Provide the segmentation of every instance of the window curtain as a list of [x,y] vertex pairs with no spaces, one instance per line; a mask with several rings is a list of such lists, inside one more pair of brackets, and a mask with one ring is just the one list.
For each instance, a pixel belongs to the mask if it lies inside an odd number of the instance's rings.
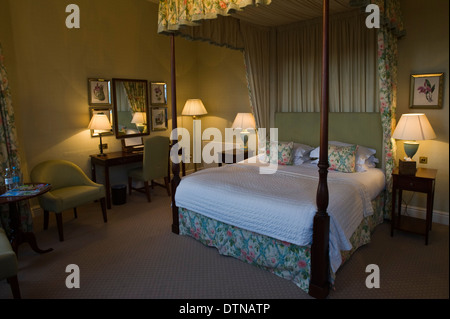
[[[4,184],[3,179],[3,175],[7,167],[11,168],[15,166],[20,173],[21,164],[18,152],[18,146],[15,123],[14,110],[12,105],[11,94],[7,75],[7,71],[4,64],[3,48],[0,43],[0,133],[1,137],[0,148],[0,162],[2,174],[2,187]],[[32,231],[33,226],[30,206],[28,201],[21,201],[18,205],[22,230],[26,232]],[[1,225],[5,230],[7,234],[10,234],[9,221],[9,207],[6,205],[0,205],[0,215]]]
[[396,123],[395,119],[397,100],[397,75],[398,53],[397,47],[398,39],[402,37],[405,33],[400,10],[400,5],[398,0],[392,0],[388,1],[380,0],[372,0],[373,3],[379,6],[381,18],[381,25],[377,33],[377,46],[378,56],[377,60],[378,70],[379,92],[380,111],[383,130],[384,161],[386,176],[386,198],[384,207],[384,211],[385,218],[390,218],[392,205],[391,207],[392,172],[395,165],[394,161],[396,150],[395,143],[392,136]]

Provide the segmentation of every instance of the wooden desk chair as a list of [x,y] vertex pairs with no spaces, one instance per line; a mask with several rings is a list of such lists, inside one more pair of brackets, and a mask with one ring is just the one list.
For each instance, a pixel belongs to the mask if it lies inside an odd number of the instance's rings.
[[[144,139],[144,144],[143,163],[142,167],[135,168],[128,171],[128,183],[129,193],[131,196],[132,190],[140,191],[147,195],[148,202],[151,202],[150,186],[157,185],[166,188],[168,194],[170,197],[170,180],[168,175],[169,171],[169,161],[168,157],[169,151],[170,141],[169,137],[160,136],[150,137],[151,138]],[[144,181],[144,186],[139,188],[133,187],[133,180]],[[159,179],[163,178],[165,183],[163,185],[155,181],[155,179]]]

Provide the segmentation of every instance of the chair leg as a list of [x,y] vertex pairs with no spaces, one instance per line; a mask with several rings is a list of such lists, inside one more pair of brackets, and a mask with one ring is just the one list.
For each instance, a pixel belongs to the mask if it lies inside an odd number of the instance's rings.
[[128,183],[129,195],[131,195],[132,191],[132,178],[130,177],[128,177]]
[[149,182],[147,181],[144,182],[145,191],[147,196],[148,202],[151,202],[151,197],[150,193]]
[[44,222],[43,229],[46,230],[48,229],[49,219],[49,211],[45,210],[44,211]]
[[105,224],[107,221],[107,217],[106,202],[105,198],[101,198],[100,200],[102,212],[103,213],[103,217]]
[[21,299],[20,289],[19,286],[18,279],[17,275],[15,276],[14,276],[7,278],[7,282],[10,284],[12,293],[14,299]]
[[74,214],[74,218],[75,218],[79,217],[77,215],[77,208],[75,207],[73,208]]
[[60,213],[55,213],[57,224],[58,232],[60,241],[64,241],[63,229],[62,216],[62,212]]
[[169,177],[164,177],[165,184],[169,198],[171,196],[170,191],[170,186]]

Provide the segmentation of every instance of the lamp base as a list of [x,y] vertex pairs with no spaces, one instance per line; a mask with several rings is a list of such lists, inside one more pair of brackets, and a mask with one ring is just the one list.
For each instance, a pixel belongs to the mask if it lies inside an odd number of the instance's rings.
[[399,159],[399,174],[402,175],[415,175],[416,173],[416,162],[414,161],[406,161]]

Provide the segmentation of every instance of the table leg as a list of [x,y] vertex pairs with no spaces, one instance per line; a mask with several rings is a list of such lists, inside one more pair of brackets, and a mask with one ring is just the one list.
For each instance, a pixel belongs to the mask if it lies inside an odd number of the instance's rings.
[[109,172],[109,168],[106,164],[104,168],[104,173],[106,193],[106,198],[107,208],[110,209],[111,209],[111,200],[110,183]]
[[397,199],[396,193],[396,189],[394,186],[392,189],[392,198],[391,221],[391,238],[393,235],[396,219],[395,213],[396,211],[396,197]]
[[17,207],[17,203],[9,203],[9,210],[11,225],[11,230],[10,239],[11,245],[17,256],[18,254],[18,248],[21,243],[27,242],[34,251],[41,254],[49,252],[53,250],[53,247],[45,250],[39,248],[37,244],[36,238],[33,232],[23,232],[21,228],[20,217],[20,213]]

